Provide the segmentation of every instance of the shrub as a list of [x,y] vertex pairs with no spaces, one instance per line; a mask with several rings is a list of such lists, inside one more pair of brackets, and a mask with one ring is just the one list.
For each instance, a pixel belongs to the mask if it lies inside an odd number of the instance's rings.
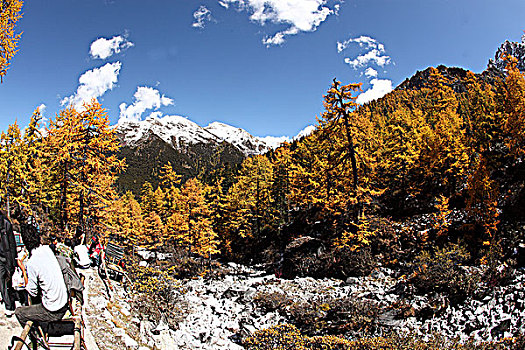
[[295,326],[285,324],[272,327],[271,328],[255,332],[253,335],[244,340],[243,344],[247,349],[258,350],[285,349],[305,349],[305,340],[299,331]]
[[311,335],[344,333],[355,334],[362,334],[373,331],[373,328],[377,326],[378,315],[380,314],[380,307],[371,301],[360,301],[348,298],[335,298],[327,294],[321,294],[309,300],[298,300],[284,292],[261,292],[255,295],[254,300],[257,306],[265,309],[271,311],[277,310],[281,315],[285,317],[302,332]]
[[142,267],[135,264],[130,264],[127,270],[131,281],[133,281],[130,287],[134,295],[133,304],[138,313],[147,317],[153,320],[159,320],[163,314],[167,316],[166,318],[170,326],[174,328],[181,318],[182,314],[179,308],[179,296],[185,292],[180,282],[173,277],[174,267],[163,268],[161,267]]
[[478,274],[472,274],[467,271],[461,266],[471,257],[466,249],[458,244],[450,244],[441,249],[438,248],[434,250],[424,251],[419,254],[411,265],[413,272],[410,280],[418,290],[419,292],[426,293],[434,292],[447,294],[453,303],[457,303],[462,301],[468,296],[472,295],[479,285],[480,277]]
[[461,343],[456,340],[449,340],[437,335],[433,335],[426,340],[419,336],[408,334],[403,335],[393,334],[384,337],[368,338],[363,338],[354,340],[350,340],[335,336],[319,336],[313,337],[303,336],[295,326],[286,324],[255,332],[242,343],[249,350],[265,350],[276,349],[299,350],[398,350],[511,350],[522,349],[523,342],[523,338],[506,339],[496,342],[490,342],[476,343],[472,341]]
[[202,257],[190,254],[186,249],[176,249],[168,265],[173,267],[172,272],[173,277],[178,278],[193,278],[197,277],[212,278],[223,276],[224,272],[221,267],[220,264],[215,261],[203,258]]

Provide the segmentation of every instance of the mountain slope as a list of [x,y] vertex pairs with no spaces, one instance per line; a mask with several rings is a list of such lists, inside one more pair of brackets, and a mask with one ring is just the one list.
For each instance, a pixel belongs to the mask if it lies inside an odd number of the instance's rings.
[[260,154],[265,152],[270,148],[265,142],[258,138],[253,136],[243,129],[234,127],[220,122],[214,122],[203,128],[207,131],[216,136],[216,137],[233,145],[243,152],[245,155]]
[[149,181],[155,188],[159,183],[159,177],[162,166],[170,162],[176,172],[183,176],[183,180],[203,174],[208,174],[220,168],[234,168],[246,157],[245,153],[232,144],[224,141],[186,118],[178,116],[167,116],[163,118],[150,117],[143,121],[122,121],[117,124],[116,131],[121,142],[121,146],[118,156],[126,159],[127,169],[119,177],[117,184],[120,192],[131,191],[138,196],[144,182]]
[[183,180],[200,175],[205,178],[211,176],[213,172],[219,169],[230,172],[248,156],[264,153],[278,144],[269,145],[261,139],[253,136],[244,130],[219,122],[214,122],[204,128],[184,117],[171,115],[160,118],[156,117],[149,117],[141,121],[121,120],[115,127],[121,143],[119,158],[126,158],[127,168],[125,172],[121,174],[117,182],[119,191],[124,192],[130,190],[138,196],[142,186],[145,181],[151,182],[155,188],[159,182],[159,172],[163,165],[170,162],[177,173],[183,175]]

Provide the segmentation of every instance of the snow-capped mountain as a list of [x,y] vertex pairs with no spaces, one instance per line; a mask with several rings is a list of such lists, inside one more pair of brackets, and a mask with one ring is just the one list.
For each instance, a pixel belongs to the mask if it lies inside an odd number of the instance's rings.
[[[170,145],[175,149],[180,150],[189,145],[202,144],[210,143],[215,144],[226,142],[232,145],[239,150],[246,156],[264,153],[270,149],[276,148],[283,142],[292,140],[288,137],[276,137],[272,136],[258,137],[252,135],[243,129],[219,122],[214,122],[205,127],[203,127],[182,116],[170,115],[161,117],[151,116],[139,121],[131,120],[120,120],[116,126],[117,131],[122,141],[123,145],[130,147],[135,147],[145,140],[154,135],[158,137]],[[310,133],[313,127],[309,126],[299,133],[296,138]]]
[[184,117],[180,116],[171,115],[160,118],[152,116],[140,121],[124,120],[120,120],[116,126],[117,132],[121,137],[123,144],[131,147],[135,146],[150,136],[155,135],[176,149],[181,149],[184,145],[202,143],[220,143],[221,139],[195,123]]
[[[129,120],[121,119],[114,128],[122,144],[117,157],[126,159],[127,169],[119,176],[118,185],[122,191],[130,190],[137,195],[140,195],[143,183],[149,181],[154,187],[158,185],[160,169],[169,162],[175,171],[186,179],[200,175],[213,176],[214,172],[222,169],[227,172],[241,163],[247,156],[264,153],[270,149],[278,147],[281,142],[290,141],[288,137],[268,137],[261,138],[250,135],[247,131],[219,122],[214,122],[204,128],[182,116],[168,116],[160,117],[152,115],[144,120]],[[312,127],[308,127],[293,139],[298,138],[311,132]]]
[[214,135],[221,140],[230,143],[247,155],[264,153],[272,147],[259,138],[253,136],[243,129],[234,127],[220,122],[213,122],[203,129]]

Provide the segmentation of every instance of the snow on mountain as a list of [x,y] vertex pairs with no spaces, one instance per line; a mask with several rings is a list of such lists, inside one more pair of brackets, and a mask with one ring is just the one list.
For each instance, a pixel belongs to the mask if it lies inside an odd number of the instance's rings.
[[[152,114],[144,120],[139,121],[122,119],[116,125],[117,131],[121,136],[123,143],[128,146],[134,146],[151,135],[156,135],[164,141],[177,149],[181,149],[184,145],[202,143],[220,143],[224,141],[230,143],[246,155],[260,154],[264,153],[270,149],[275,149],[283,142],[290,142],[291,138],[286,136],[278,137],[273,136],[259,137],[255,137],[243,129],[219,122],[213,122],[206,127],[202,127],[188,119],[181,116],[171,115],[160,117],[154,114]],[[313,126],[308,126],[292,139],[296,139],[309,134],[314,130]]]
[[122,135],[124,144],[131,146],[135,145],[150,134],[154,134],[175,148],[179,149],[186,144],[207,143],[211,142],[220,143],[220,139],[195,123],[184,117],[173,115],[169,115],[161,118],[155,116],[151,116],[142,121],[120,120],[116,126],[118,133]]
[[214,122],[203,128],[207,131],[215,135],[222,140],[230,143],[237,147],[244,153],[248,155],[255,154],[260,154],[269,150],[269,145],[267,144],[259,138],[253,136],[243,129],[235,127],[219,122]]
[[293,140],[297,140],[301,139],[301,138],[309,135],[315,130],[315,126],[311,125],[310,125],[301,130],[295,137],[291,138],[287,136],[282,136],[278,137],[276,136],[272,136],[258,137],[258,139],[264,142],[269,148],[274,149],[278,148],[282,143],[287,142],[292,142]]
[[315,131],[316,127],[313,125],[309,125],[306,127],[297,134],[294,138],[294,140],[298,140],[309,135]]
[[274,149],[278,148],[283,142],[290,142],[290,138],[286,136],[282,136],[278,137],[274,136],[267,136],[263,137],[259,137],[258,139],[265,143],[269,148]]

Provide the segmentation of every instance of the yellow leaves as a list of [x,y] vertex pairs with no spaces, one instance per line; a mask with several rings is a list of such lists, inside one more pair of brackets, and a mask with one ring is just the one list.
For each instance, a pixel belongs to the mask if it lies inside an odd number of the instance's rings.
[[434,229],[436,229],[438,237],[443,236],[447,234],[449,225],[450,225],[450,221],[449,217],[452,211],[449,206],[449,198],[442,195],[438,198],[436,206],[436,212],[434,215]]
[[84,104],[85,111],[79,112],[71,106],[59,112],[55,119],[51,120],[46,135],[42,141],[42,150],[49,179],[47,195],[54,198],[54,209],[58,214],[60,225],[64,227],[69,224],[76,225],[84,222],[87,211],[91,218],[104,217],[103,209],[115,196],[115,190],[113,186],[116,176],[124,167],[123,161],[117,159],[114,155],[119,146],[114,129],[110,128],[106,112],[96,100]]
[[257,237],[263,229],[270,227],[274,223],[275,214],[274,199],[272,192],[274,181],[274,168],[268,157],[257,155],[246,159],[243,163],[236,182],[229,190],[227,196],[227,212],[231,220],[228,229],[242,237]]
[[513,57],[509,57],[507,67],[507,76],[505,80],[504,92],[505,96],[503,108],[505,115],[504,129],[505,143],[513,157],[517,158],[525,154],[525,75],[518,70],[517,65],[517,60]]
[[466,208],[473,222],[479,224],[483,229],[484,238],[492,239],[497,229],[499,213],[498,207],[499,185],[491,178],[491,174],[486,160],[482,158],[478,158],[475,163],[475,167],[469,175],[467,181],[467,195]]
[[15,26],[22,16],[22,9],[23,1],[19,0],[2,1],[0,3],[0,83],[6,74],[12,59],[18,50],[16,49],[22,33],[16,34],[15,31]]
[[377,231],[371,224],[374,218],[362,215],[357,223],[353,227],[354,231],[348,230],[344,231],[341,236],[333,241],[334,246],[340,248],[348,248],[352,251],[357,251],[363,247],[369,245],[377,233]]

